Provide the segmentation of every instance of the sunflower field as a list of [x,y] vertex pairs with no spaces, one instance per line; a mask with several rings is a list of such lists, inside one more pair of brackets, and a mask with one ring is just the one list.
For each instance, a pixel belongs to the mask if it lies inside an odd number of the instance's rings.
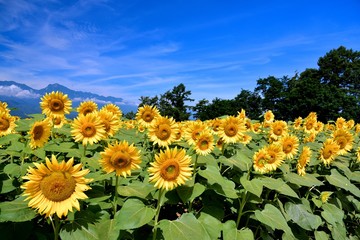
[[[25,118],[13,117],[7,102],[0,102],[0,223],[1,239],[154,239],[176,240],[297,239],[359,239],[360,233],[360,124],[350,119],[339,118],[326,123],[319,121],[315,112],[288,122],[276,118],[270,110],[264,113],[260,120],[249,119],[243,109],[235,116],[227,116],[205,121],[193,120],[177,122],[170,117],[160,115],[156,107],[147,105],[138,108],[136,119],[130,120],[123,118],[121,109],[116,104],[108,104],[99,109],[95,102],[85,101],[73,109],[71,98],[60,92],[50,92],[39,100],[42,111]],[[66,117],[72,111],[78,115],[72,119]]]

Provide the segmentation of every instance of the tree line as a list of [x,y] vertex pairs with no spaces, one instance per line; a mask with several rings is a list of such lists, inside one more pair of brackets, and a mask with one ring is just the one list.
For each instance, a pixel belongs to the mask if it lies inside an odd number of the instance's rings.
[[141,96],[139,107],[146,105],[155,105],[159,110],[162,115],[172,117],[178,121],[188,120],[191,116],[196,119],[204,120],[213,119],[225,115],[236,115],[241,109],[245,110],[248,117],[252,119],[260,119],[263,113],[268,110],[272,110],[277,119],[287,120],[285,121],[293,120],[298,117],[305,117],[311,112],[317,112],[319,120],[325,122],[341,117],[360,122],[360,52],[340,46],[339,48],[331,50],[317,60],[318,68],[308,68],[300,73],[296,73],[293,77],[286,76],[280,77],[270,76],[266,78],[261,78],[257,80],[256,86],[253,91],[241,89],[240,93],[233,99],[221,99],[217,97],[210,101],[206,99],[201,99],[193,106],[188,105],[188,103],[195,100],[191,98],[191,91],[187,90],[184,84],[182,83],[161,95],[152,97],[146,96]]

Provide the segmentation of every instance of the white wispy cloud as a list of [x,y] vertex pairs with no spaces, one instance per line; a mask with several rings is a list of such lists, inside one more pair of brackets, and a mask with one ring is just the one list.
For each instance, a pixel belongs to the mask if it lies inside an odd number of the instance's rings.
[[11,85],[9,86],[0,86],[0,95],[5,96],[23,98],[38,98],[41,96],[28,90],[24,90],[15,85]]

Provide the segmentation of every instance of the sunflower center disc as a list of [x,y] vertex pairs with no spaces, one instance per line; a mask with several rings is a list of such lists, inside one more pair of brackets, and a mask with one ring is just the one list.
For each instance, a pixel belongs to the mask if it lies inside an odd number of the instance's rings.
[[232,137],[236,135],[237,134],[237,130],[236,126],[232,125],[228,125],[230,126],[226,126],[225,129],[225,134],[230,137]]
[[62,101],[58,99],[52,99],[50,103],[50,105],[51,111],[58,112],[58,111],[62,111],[64,109],[64,105]]
[[76,182],[74,178],[67,172],[54,172],[49,175],[43,178],[43,179],[40,184],[40,188],[44,196],[48,199],[55,202],[59,202],[67,199],[75,192]]
[[156,131],[156,136],[161,140],[166,140],[170,137],[171,133],[171,129],[169,125],[165,124],[161,124],[163,125],[160,125],[157,132]]
[[179,175],[180,172],[179,165],[176,161],[172,160],[168,160],[170,161],[165,162],[163,166],[162,165],[160,174],[163,179],[169,181],[175,180]]
[[152,121],[154,117],[152,113],[148,111],[144,112],[144,114],[142,115],[142,119],[146,122],[150,122]]
[[35,140],[37,140],[41,139],[41,135],[42,136],[44,131],[43,126],[35,126],[34,130],[33,131],[33,135]]
[[10,125],[9,121],[6,119],[0,119],[0,130],[3,131],[8,129]]
[[111,157],[111,162],[115,168],[123,168],[127,166],[131,163],[131,158],[129,154],[128,153],[119,151],[120,152],[115,152]]
[[95,135],[96,134],[96,130],[94,126],[91,124],[85,124],[82,129],[82,133],[84,136],[85,137],[91,137]]
[[292,144],[288,143],[290,144],[286,144],[283,150],[285,153],[290,153],[291,152],[293,148]]
[[199,145],[199,148],[202,150],[206,150],[210,147],[207,146],[209,146],[209,142],[206,140],[202,140]]

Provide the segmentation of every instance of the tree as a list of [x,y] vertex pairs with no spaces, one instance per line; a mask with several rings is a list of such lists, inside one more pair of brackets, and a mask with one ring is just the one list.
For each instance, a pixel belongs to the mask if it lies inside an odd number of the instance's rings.
[[262,113],[261,103],[261,99],[260,95],[254,92],[247,90],[242,89],[240,93],[234,98],[234,104],[235,108],[239,111],[243,108],[246,112],[246,115],[251,119],[259,119],[259,118]]

